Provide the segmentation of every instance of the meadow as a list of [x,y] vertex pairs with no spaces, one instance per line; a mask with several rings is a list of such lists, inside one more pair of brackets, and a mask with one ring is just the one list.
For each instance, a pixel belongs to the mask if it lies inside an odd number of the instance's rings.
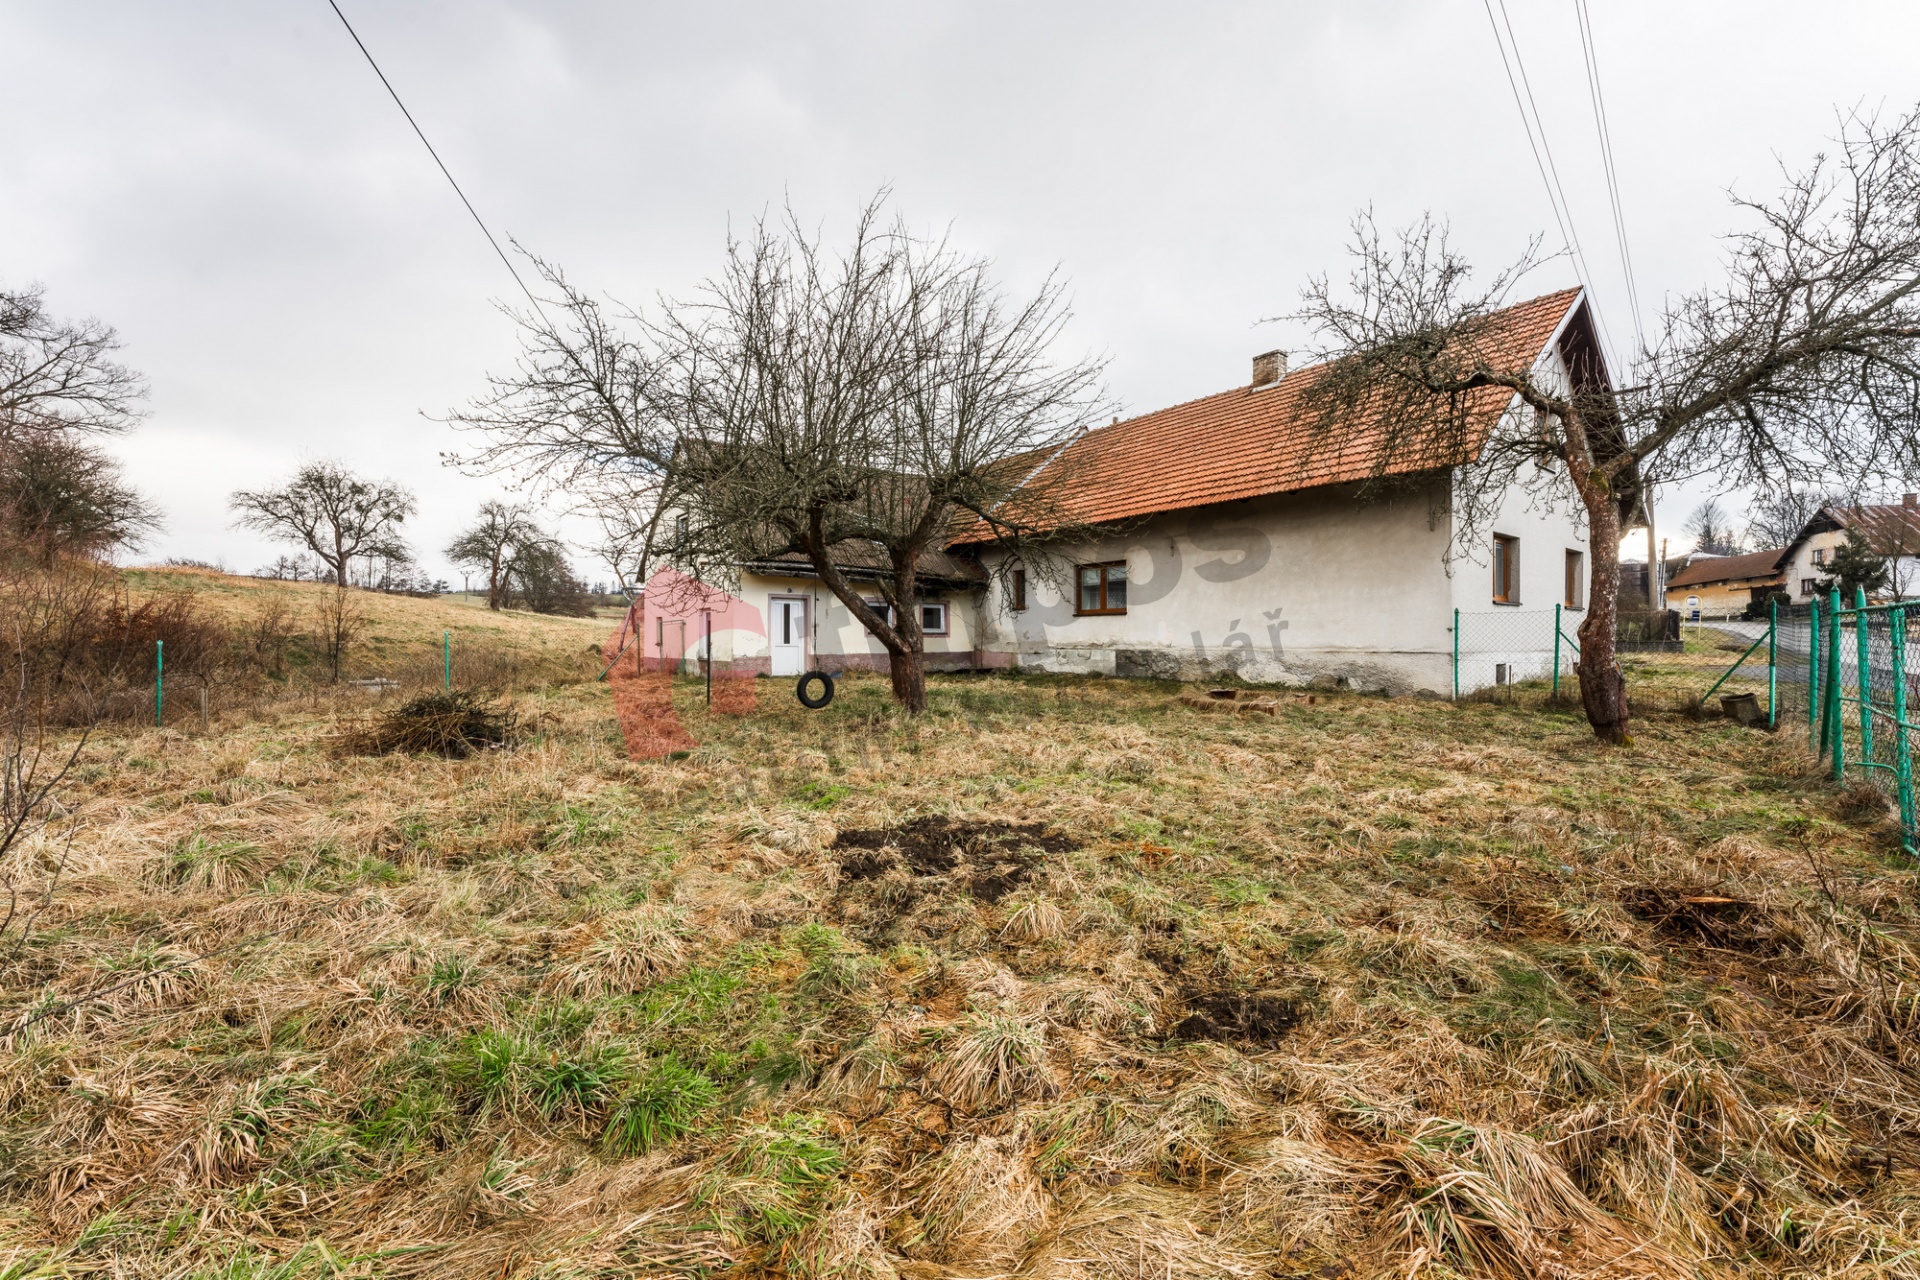
[[[818,713],[766,680],[751,715],[709,713],[692,679],[671,693],[697,748],[676,760],[628,761],[608,690],[586,650],[611,627],[383,598],[371,637],[408,656],[459,624],[469,648],[550,656],[477,665],[470,676],[516,714],[517,745],[458,758],[355,754],[344,745],[399,692],[258,697],[164,728],[108,725],[86,744],[54,825],[8,857],[23,884],[69,862],[31,936],[0,940],[0,1277],[507,1277],[1920,1276],[1920,897],[1877,797],[1822,783],[1794,729],[1768,734],[1698,714],[1692,701],[1728,656],[1713,650],[1633,661],[1639,716],[1630,748],[1606,748],[1539,688],[1462,703],[1279,691],[1273,715],[1192,709],[1174,685],[1015,675],[933,677],[927,716],[896,714],[881,679],[855,677]],[[187,584],[241,618],[275,589],[225,580]]]

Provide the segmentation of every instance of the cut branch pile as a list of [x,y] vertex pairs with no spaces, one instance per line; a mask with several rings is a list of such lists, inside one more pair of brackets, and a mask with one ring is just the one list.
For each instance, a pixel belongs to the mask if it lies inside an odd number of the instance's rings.
[[344,732],[335,743],[337,755],[434,754],[453,759],[464,759],[479,750],[512,746],[519,728],[516,712],[474,691],[456,690],[421,695],[382,715],[377,721]]

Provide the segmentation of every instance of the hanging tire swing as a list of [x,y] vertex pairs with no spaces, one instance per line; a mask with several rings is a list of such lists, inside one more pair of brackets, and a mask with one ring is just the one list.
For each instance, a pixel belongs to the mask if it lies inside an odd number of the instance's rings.
[[796,685],[796,694],[800,704],[809,709],[821,709],[830,704],[835,696],[835,683],[832,675],[824,671],[815,670],[802,674]]

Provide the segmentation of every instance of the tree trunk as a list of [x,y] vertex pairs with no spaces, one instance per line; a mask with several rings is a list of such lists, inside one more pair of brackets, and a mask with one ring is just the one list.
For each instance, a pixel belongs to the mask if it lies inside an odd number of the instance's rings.
[[1617,504],[1609,491],[1582,492],[1588,515],[1589,543],[1592,565],[1586,615],[1579,627],[1580,660],[1577,666],[1583,704],[1596,736],[1609,743],[1622,743],[1628,735],[1629,711],[1622,674],[1617,655],[1620,518]]
[[927,707],[923,654],[909,648],[899,651],[889,651],[890,675],[893,696],[898,704],[914,715],[924,712]]

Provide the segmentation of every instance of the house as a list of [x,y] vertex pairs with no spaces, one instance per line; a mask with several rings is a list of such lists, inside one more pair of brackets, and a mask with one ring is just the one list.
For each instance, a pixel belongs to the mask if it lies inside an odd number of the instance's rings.
[[1686,617],[1727,619],[1745,616],[1752,602],[1765,600],[1769,594],[1784,588],[1785,577],[1781,567],[1788,548],[1774,548],[1750,553],[1728,556],[1695,555],[1688,565],[1668,580],[1669,601]]
[[[1516,484],[1471,546],[1457,537],[1452,468],[1397,463],[1363,433],[1336,452],[1320,448],[1303,393],[1321,371],[1313,366],[1288,373],[1282,352],[1255,358],[1251,383],[1087,432],[1040,464],[1036,484],[1060,477],[1072,527],[1099,530],[1081,545],[1052,547],[1046,563],[1018,564],[986,537],[962,531],[930,569],[923,609],[928,669],[1021,666],[1051,671],[1185,679],[1221,677],[1295,685],[1322,679],[1366,690],[1450,692],[1459,666],[1461,689],[1545,675],[1557,658],[1571,662],[1570,645],[1555,640],[1555,620],[1569,636],[1584,609],[1588,551],[1582,510]],[[742,566],[738,594],[724,599],[665,570],[647,588],[647,660],[671,663],[700,648],[710,621],[715,660],[741,672],[886,667],[886,654],[796,557]],[[1583,291],[1568,290],[1517,304],[1498,315],[1496,335],[1511,356],[1564,385],[1605,386],[1607,375]],[[1468,406],[1479,433],[1455,464],[1474,461],[1501,415],[1520,413],[1519,399],[1488,387]],[[1383,473],[1401,481],[1389,493],[1363,493],[1363,483]],[[851,554],[848,574],[882,572]]]
[[1809,520],[1783,555],[1782,571],[1787,590],[1794,604],[1805,604],[1820,593],[1820,582],[1829,578],[1832,558],[1851,530],[1860,533],[1873,553],[1888,560],[1888,580],[1883,589],[1891,598],[1905,599],[1920,593],[1920,495],[1907,493],[1899,504],[1874,504],[1825,507]]
[[[813,669],[887,671],[887,653],[799,554],[790,554],[742,566],[735,593],[698,582],[671,565],[656,572],[645,586],[640,639],[642,663],[650,669],[685,670],[710,655],[722,674],[791,677]],[[937,550],[924,557],[919,578],[924,594],[919,604],[927,670],[964,670],[1010,663],[978,649],[979,615],[986,575],[977,558]],[[886,570],[868,548],[837,548],[834,560],[852,583],[877,582]],[[877,588],[864,599],[877,607],[884,604]]]

